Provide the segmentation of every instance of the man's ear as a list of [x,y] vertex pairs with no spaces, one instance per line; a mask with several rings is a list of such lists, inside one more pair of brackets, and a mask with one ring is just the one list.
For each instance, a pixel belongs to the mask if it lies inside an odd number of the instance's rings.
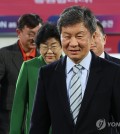
[[93,39],[95,39],[97,34],[96,30],[93,34]]
[[104,42],[104,46],[106,43],[107,37],[106,33],[103,38]]
[[95,31],[92,36],[91,46],[93,44],[95,44],[96,32],[97,31]]
[[20,29],[16,29],[16,32],[19,38],[20,33]]

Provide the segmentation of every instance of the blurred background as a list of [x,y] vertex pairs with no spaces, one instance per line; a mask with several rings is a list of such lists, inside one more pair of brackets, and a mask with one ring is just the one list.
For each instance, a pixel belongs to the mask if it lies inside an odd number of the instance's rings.
[[62,11],[65,8],[69,6],[76,5],[86,6],[90,8],[94,13],[98,20],[99,19],[100,20],[104,28],[107,35],[107,43],[105,46],[105,50],[110,54],[118,58],[120,58],[120,0],[0,0],[0,48],[11,44],[15,42],[17,40],[16,29],[17,24],[16,23],[19,16],[25,13],[36,13],[40,15],[43,18],[44,22],[49,21],[56,23],[59,17],[59,15]]

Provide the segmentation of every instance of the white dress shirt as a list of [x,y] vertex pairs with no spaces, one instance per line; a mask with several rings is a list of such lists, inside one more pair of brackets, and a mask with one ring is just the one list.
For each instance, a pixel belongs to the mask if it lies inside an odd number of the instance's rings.
[[105,53],[104,52],[98,57],[105,58]]
[[[86,87],[89,74],[90,65],[92,56],[91,57],[91,52],[89,52],[85,58],[79,63],[82,67],[82,72],[80,80],[81,80],[82,92],[82,98],[83,98]],[[66,77],[67,91],[69,97],[70,84],[70,81],[73,75],[73,73],[72,69],[75,64],[69,57],[67,57],[66,66]]]

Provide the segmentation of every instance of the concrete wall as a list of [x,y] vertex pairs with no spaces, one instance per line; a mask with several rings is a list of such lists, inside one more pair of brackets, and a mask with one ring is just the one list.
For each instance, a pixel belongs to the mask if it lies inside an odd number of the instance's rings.
[[17,37],[0,37],[0,48],[10,45],[16,42],[17,41]]

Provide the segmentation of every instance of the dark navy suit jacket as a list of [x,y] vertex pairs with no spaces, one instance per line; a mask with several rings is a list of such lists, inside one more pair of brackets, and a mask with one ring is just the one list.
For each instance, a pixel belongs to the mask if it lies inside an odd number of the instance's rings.
[[[108,124],[111,120],[111,114],[112,114],[116,122],[120,122],[120,68],[118,65],[96,56],[92,52],[92,59],[91,63],[89,76],[84,96],[82,102],[76,125],[74,124],[70,110],[69,100],[67,95],[66,78],[66,56],[58,61],[41,68],[39,75],[37,90],[35,100],[31,122],[30,134],[48,134],[50,125],[52,124],[52,134],[111,134],[111,129]],[[100,130],[101,124],[97,125],[95,124],[100,121],[105,121],[105,127]],[[120,127],[118,127],[118,131],[120,132]]]

